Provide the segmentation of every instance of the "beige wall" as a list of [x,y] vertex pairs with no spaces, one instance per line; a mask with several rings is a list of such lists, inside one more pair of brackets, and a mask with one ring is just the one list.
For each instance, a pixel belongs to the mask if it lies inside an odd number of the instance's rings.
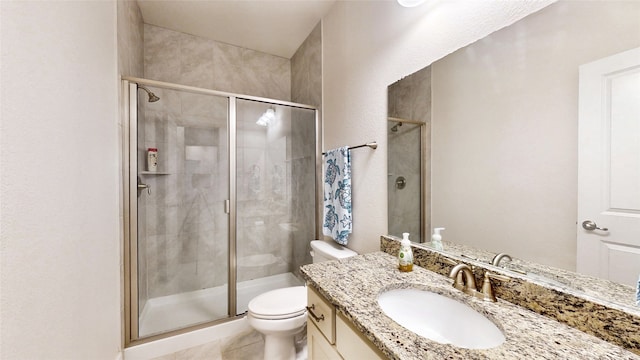
[[576,252],[578,93],[578,66],[640,45],[640,2],[562,2],[552,5],[515,24],[434,63],[432,67],[433,102],[433,225],[447,227],[446,239],[497,252],[504,252],[542,264],[575,270]]
[[1,242],[0,359],[116,359],[121,347],[120,247],[118,209],[118,93],[115,2],[3,2],[0,6],[2,66],[0,189]]
[[375,139],[379,145],[377,151],[366,148],[354,150],[352,154],[353,214],[354,223],[348,246],[361,253],[379,250],[379,235],[387,233],[387,183],[386,102],[388,85],[448,54],[547,5],[553,1],[527,2],[445,2],[429,2],[420,7],[408,9],[398,6],[395,1],[367,2],[337,2],[323,21],[323,100],[324,150],[346,145],[358,145]]

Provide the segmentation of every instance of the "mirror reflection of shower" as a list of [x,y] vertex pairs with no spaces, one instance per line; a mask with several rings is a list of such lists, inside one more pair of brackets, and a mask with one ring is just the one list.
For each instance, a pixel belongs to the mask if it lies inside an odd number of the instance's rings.
[[391,84],[388,88],[387,148],[388,162],[388,233],[394,236],[401,237],[402,233],[409,232],[411,241],[416,242],[425,242],[430,229],[430,140],[431,106],[431,79],[430,66]]
[[421,185],[423,181],[422,170],[423,170],[421,149],[424,125],[412,120],[389,117],[388,122],[388,217],[389,234],[400,237],[402,233],[409,232],[411,241],[420,242],[424,239],[421,227],[421,218],[424,213],[422,195],[424,190]]

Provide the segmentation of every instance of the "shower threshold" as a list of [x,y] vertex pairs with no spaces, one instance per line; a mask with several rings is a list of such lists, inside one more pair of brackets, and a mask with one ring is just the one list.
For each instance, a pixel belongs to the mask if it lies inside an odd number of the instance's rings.
[[[227,285],[149,299],[146,303],[140,316],[140,337],[145,337],[227,317]],[[249,301],[259,294],[272,290],[285,287],[304,285],[296,276],[289,272],[241,282],[237,283],[237,313],[246,312]]]

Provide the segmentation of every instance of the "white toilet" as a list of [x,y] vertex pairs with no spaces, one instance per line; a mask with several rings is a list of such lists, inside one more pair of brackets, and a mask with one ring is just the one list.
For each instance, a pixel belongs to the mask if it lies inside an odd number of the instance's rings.
[[[307,313],[306,307],[307,303],[307,291],[305,286],[298,286],[273,290],[262,294],[251,300],[248,305],[248,313],[247,317],[250,325],[265,336],[264,360],[292,360],[296,358],[294,336],[305,328]],[[350,257],[357,255],[357,253],[336,243],[316,240],[311,241],[313,263]]]

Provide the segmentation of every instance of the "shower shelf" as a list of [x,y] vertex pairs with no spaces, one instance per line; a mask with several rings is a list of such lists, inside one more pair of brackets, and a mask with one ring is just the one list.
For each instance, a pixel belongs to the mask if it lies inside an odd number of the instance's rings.
[[165,172],[155,172],[143,171],[139,173],[142,175],[171,175],[171,173]]

